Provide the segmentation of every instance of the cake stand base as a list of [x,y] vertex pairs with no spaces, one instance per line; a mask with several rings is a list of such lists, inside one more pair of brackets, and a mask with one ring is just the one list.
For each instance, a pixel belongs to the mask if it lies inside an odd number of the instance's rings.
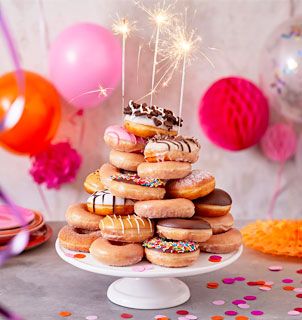
[[118,305],[125,307],[139,309],[163,309],[177,306],[187,301],[190,297],[190,292],[188,286],[183,282],[175,278],[121,278],[112,283],[109,287],[107,292],[107,296],[110,301]]

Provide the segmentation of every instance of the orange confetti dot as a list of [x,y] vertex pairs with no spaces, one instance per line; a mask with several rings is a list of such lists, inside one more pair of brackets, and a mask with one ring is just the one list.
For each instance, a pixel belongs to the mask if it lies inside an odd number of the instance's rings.
[[171,320],[167,317],[159,317],[161,318],[156,318],[156,320]]
[[212,315],[211,320],[222,320],[225,318],[222,316],[213,316]]
[[215,289],[218,288],[219,284],[215,282],[208,282],[207,284],[207,288],[211,289]]
[[82,259],[86,257],[86,255],[84,254],[75,254],[73,257],[77,259]]
[[64,317],[68,317],[72,315],[72,313],[67,311],[63,311],[59,313],[59,316]]
[[296,287],[290,286],[283,286],[283,290],[288,291],[293,291],[295,288]]
[[241,315],[239,315],[235,317],[235,320],[249,320],[249,318],[245,316]]

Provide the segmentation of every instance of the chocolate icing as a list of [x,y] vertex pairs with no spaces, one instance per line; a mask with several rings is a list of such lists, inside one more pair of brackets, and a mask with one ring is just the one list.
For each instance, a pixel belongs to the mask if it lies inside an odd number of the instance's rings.
[[215,188],[211,193],[204,197],[198,199],[194,201],[197,204],[216,205],[221,206],[227,206],[232,204],[232,199],[230,195],[228,193],[221,189]]
[[152,138],[148,140],[150,141],[167,145],[169,151],[171,149],[170,144],[172,144],[176,146],[179,150],[184,151],[186,148],[186,151],[190,153],[191,151],[190,143],[194,144],[199,148],[200,148],[200,144],[199,144],[198,140],[192,137],[184,137],[180,135],[174,137],[163,135],[157,135]]
[[162,219],[158,221],[158,225],[160,226],[172,228],[189,229],[211,229],[211,227],[209,223],[204,220],[200,219],[195,219],[197,220],[191,219],[182,219],[173,218],[169,219]]

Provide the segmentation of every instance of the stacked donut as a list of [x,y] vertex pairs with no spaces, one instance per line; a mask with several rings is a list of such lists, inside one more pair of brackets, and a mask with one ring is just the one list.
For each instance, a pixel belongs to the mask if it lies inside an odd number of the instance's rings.
[[198,141],[194,138],[177,135],[177,127],[182,126],[182,120],[174,115],[172,111],[154,106],[149,106],[131,101],[124,109],[125,117],[123,127],[115,125],[107,128],[104,134],[104,141],[111,149],[108,163],[102,165],[100,169],[88,175],[84,183],[84,188],[90,194],[86,204],[79,204],[69,207],[66,214],[68,225],[60,231],[59,238],[61,245],[69,249],[90,252],[94,258],[105,264],[116,266],[126,266],[134,264],[142,260],[144,256],[152,263],[167,267],[184,267],[193,264],[198,258],[201,251],[219,253],[227,253],[238,249],[241,243],[241,233],[233,228],[233,219],[230,213],[232,199],[225,191],[215,188],[215,178],[208,172],[201,170],[192,170],[192,164],[198,160],[200,148]]

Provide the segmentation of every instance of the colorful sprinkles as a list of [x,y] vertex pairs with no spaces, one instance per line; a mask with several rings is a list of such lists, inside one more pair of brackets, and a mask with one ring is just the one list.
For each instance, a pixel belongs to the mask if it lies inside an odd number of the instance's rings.
[[198,243],[191,241],[177,241],[169,240],[157,237],[155,237],[150,240],[146,240],[143,244],[143,248],[144,247],[148,249],[154,249],[159,250],[165,253],[175,253],[179,254],[182,253],[195,252],[198,248]]
[[147,178],[142,178],[140,177],[136,174],[132,174],[126,173],[128,174],[118,174],[111,176],[111,179],[116,181],[131,182],[132,182],[137,185],[142,186],[154,188],[160,187],[164,187],[165,186],[165,182],[159,179]]

